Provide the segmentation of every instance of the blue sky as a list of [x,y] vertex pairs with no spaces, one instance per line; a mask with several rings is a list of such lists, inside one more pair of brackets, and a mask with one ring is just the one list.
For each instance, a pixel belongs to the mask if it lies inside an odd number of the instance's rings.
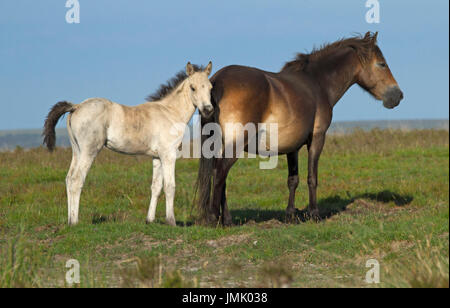
[[326,1],[306,0],[242,0],[236,1],[194,0],[190,1],[106,0],[79,0],[81,7],[81,24],[66,24],[65,0],[26,1],[22,0],[1,0],[0,5],[0,129],[40,128],[50,107],[61,99],[77,103],[89,97],[104,97],[126,105],[135,105],[143,102],[147,95],[185,66],[187,60],[201,65],[213,60],[214,71],[229,64],[241,64],[278,72],[285,61],[290,60],[296,52],[310,51],[312,47],[358,32],[379,31],[379,44],[396,78],[405,94],[405,100],[394,110],[388,110],[355,85],[334,108],[334,121],[381,119],[449,118],[449,35],[448,0],[417,1],[379,0],[381,8],[381,23],[368,25],[365,20],[365,0]]

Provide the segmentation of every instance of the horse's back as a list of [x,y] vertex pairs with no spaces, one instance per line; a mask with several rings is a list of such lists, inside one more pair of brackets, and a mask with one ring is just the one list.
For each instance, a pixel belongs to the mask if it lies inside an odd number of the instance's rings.
[[304,143],[313,130],[316,110],[315,86],[306,75],[299,76],[269,72],[249,67],[233,65],[224,68],[217,72],[211,79],[213,86],[212,97],[220,109],[219,122],[222,127],[228,123],[240,123],[244,125],[251,123],[274,123],[278,124],[279,147],[282,152],[292,150]]
[[251,67],[232,65],[219,70],[211,79],[213,85],[212,94],[213,100],[219,105],[221,122],[233,122],[231,117],[238,122],[247,123],[258,123],[263,122],[264,115],[268,107],[270,92],[270,84],[265,75],[267,72]]

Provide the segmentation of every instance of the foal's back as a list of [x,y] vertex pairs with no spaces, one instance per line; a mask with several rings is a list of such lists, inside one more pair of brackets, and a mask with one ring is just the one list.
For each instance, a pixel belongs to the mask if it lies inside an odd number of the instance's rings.
[[[152,106],[139,105],[131,107],[115,103],[107,99],[101,98],[93,98],[83,101],[72,114],[68,118],[68,122],[69,134],[73,135],[77,141],[81,139],[82,145],[91,148],[105,146],[110,149],[121,153],[132,154],[155,154],[156,147],[155,143],[159,137],[158,131],[152,127],[163,114],[159,110],[157,102]],[[78,138],[82,136],[86,138]]]

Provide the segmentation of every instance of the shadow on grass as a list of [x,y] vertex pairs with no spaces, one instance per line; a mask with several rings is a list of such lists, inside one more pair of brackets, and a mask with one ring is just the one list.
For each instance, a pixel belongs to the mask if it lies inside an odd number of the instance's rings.
[[[334,196],[318,200],[319,215],[321,220],[326,219],[346,210],[348,206],[358,199],[369,200],[379,203],[388,203],[393,202],[396,206],[401,207],[411,204],[413,197],[409,195],[401,195],[387,190],[376,193],[366,193],[347,197],[349,198],[342,198],[339,196]],[[287,218],[284,210],[240,209],[238,210],[231,210],[231,214],[233,218],[233,223],[237,225],[241,225],[251,221],[258,223],[273,220],[277,220],[281,222],[286,222]],[[302,210],[297,210],[296,216],[292,221],[303,222],[311,219],[307,212],[306,208]]]
[[[319,200],[318,204],[320,220],[327,219],[337,214],[346,210],[348,206],[358,199],[369,200],[379,203],[388,203],[392,202],[399,207],[405,206],[411,203],[413,197],[409,195],[401,195],[387,190],[376,193],[366,193],[347,197],[349,198],[342,198],[339,196],[334,196]],[[307,208],[301,210],[297,210],[295,217],[287,218],[284,210],[245,209],[238,209],[229,211],[233,218],[233,224],[238,226],[251,222],[260,223],[275,220],[283,223],[290,222],[305,222],[312,218],[308,215]],[[126,221],[127,217],[126,213],[120,212],[108,215],[103,215],[95,213],[92,218],[92,224],[101,224],[109,222],[121,222]],[[185,227],[189,227],[197,225],[194,220],[188,220],[186,221],[177,221],[177,226]]]

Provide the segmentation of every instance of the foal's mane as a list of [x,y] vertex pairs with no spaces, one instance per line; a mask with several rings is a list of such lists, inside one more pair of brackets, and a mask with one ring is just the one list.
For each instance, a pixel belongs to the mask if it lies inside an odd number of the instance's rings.
[[[151,101],[157,101],[162,99],[168,95],[181,84],[184,80],[188,78],[188,76],[185,71],[186,70],[181,70],[173,77],[163,84],[161,84],[157,91],[147,97],[146,100],[150,102]],[[193,67],[195,72],[199,72],[204,70],[205,68],[203,66],[195,65],[194,63]]]
[[372,57],[372,53],[376,45],[377,33],[368,32],[365,36],[359,34],[350,38],[344,38],[329,44],[325,44],[318,48],[314,48],[309,54],[299,53],[296,56],[294,60],[286,63],[282,69],[282,71],[289,69],[296,71],[304,71],[310,62],[318,60],[339,50],[349,47],[355,50],[361,63],[364,64]]

